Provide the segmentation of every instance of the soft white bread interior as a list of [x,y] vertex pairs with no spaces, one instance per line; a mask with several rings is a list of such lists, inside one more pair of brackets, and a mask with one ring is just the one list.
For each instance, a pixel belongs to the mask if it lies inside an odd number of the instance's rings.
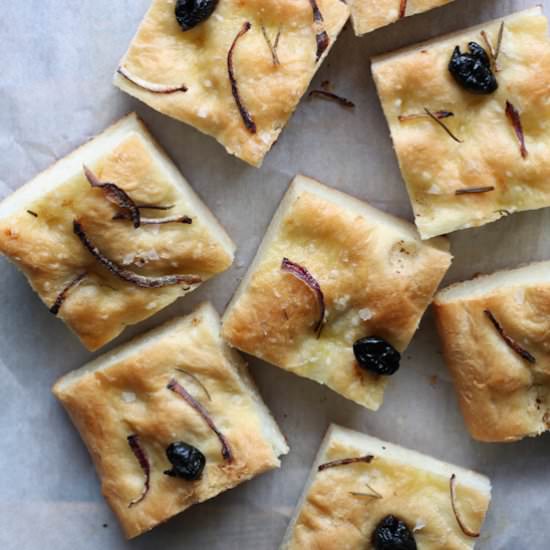
[[137,135],[169,182],[176,188],[178,193],[183,195],[186,201],[209,228],[228,254],[233,255],[236,247],[219,222],[194,191],[165,152],[161,149],[135,113],[130,113],[97,136],[51,166],[5,199],[0,205],[0,220],[27,208],[29,204],[42,198],[67,182],[81,175],[83,164],[92,167],[132,135]]

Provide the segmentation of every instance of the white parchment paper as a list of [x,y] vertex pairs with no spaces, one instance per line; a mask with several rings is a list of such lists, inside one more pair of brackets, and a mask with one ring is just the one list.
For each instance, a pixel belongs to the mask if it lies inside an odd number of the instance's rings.
[[[49,391],[52,384],[61,375],[89,360],[91,356],[64,325],[49,313],[14,266],[0,258],[0,548],[4,550],[88,550],[153,549],[266,550],[278,547],[322,436],[331,420],[490,475],[494,485],[492,506],[478,548],[488,550],[549,549],[550,525],[544,516],[548,501],[550,440],[548,436],[506,445],[478,444],[467,435],[443,361],[430,312],[426,316],[378,413],[369,412],[314,383],[251,359],[252,371],[293,449],[280,468],[189,511],[132,542],[125,542],[100,490],[91,461],[69,419]],[[14,2],[3,0],[0,21],[0,196],[4,196],[125,113],[135,109],[240,246],[233,269],[138,327],[126,331],[109,349],[171,317],[189,311],[194,304],[210,298],[221,312],[240,280],[290,179],[299,171],[366,200],[385,210],[412,219],[412,215],[370,73],[370,56],[531,6],[530,0],[463,0],[357,39],[348,26],[314,81],[314,86],[329,78],[336,91],[357,103],[354,112],[317,99],[303,101],[260,171],[228,156],[215,141],[136,102],[111,86],[111,75],[148,6],[150,0],[22,0]],[[515,215],[481,229],[456,233],[451,237],[455,260],[447,281],[459,280],[483,272],[550,257],[550,210]],[[550,13],[550,0],[544,0],[546,11]]]

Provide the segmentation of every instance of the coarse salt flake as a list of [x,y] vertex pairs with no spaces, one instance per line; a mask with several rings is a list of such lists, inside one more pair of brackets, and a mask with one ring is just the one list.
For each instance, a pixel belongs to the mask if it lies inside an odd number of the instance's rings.
[[122,397],[121,395],[122,400],[126,403],[132,403],[136,401],[136,394],[132,392],[122,392]]
[[366,321],[372,318],[374,314],[373,315],[373,311],[366,307],[361,309],[360,309],[358,313],[361,320]]

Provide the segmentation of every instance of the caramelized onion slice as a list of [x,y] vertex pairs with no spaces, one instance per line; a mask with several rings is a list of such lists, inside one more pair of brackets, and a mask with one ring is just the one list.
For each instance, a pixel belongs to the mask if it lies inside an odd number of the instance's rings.
[[521,120],[520,114],[513,104],[506,100],[506,107],[505,112],[507,117],[512,125],[516,135],[520,146],[520,153],[523,159],[527,159],[528,153],[525,142],[525,137]]
[[332,461],[322,464],[318,466],[318,472],[323,471],[330,468],[348,465],[358,463],[370,463],[374,459],[374,455],[364,455],[364,456],[348,458],[340,459]]
[[499,334],[505,342],[514,352],[527,361],[532,364],[536,363],[536,358],[529,352],[521,346],[513,339],[508,335],[505,332],[502,326],[490,310],[484,310],[485,315],[487,316]]
[[451,502],[453,513],[458,524],[462,532],[467,536],[473,538],[478,538],[481,533],[472,531],[465,526],[463,522],[458,513],[456,506],[456,476],[453,472],[450,479],[450,494]]
[[76,219],[73,223],[73,231],[87,250],[106,268],[114,275],[127,282],[142,288],[158,288],[182,284],[186,284],[190,285],[202,282],[202,279],[196,275],[169,275],[157,277],[151,277],[140,275],[134,272],[124,269],[108,258],[91,242],[80,223]]
[[66,285],[63,289],[58,295],[54,303],[49,310],[52,314],[57,315],[59,311],[66,299],[68,294],[74,287],[78,286],[83,279],[87,276],[87,272],[83,272],[76,277]]
[[171,379],[167,386],[167,388],[180,396],[201,416],[209,427],[215,434],[218,438],[221,444],[222,450],[222,458],[228,462],[233,462],[233,457],[232,452],[228,442],[225,437],[217,428],[212,418],[202,404],[198,401],[180,384],[175,379]]
[[133,84],[152,93],[163,94],[170,94],[178,92],[185,92],[189,89],[184,85],[164,85],[147,81],[133,74],[122,66],[118,66],[117,73]]
[[405,17],[406,16],[407,4],[407,0],[400,0],[399,17],[400,19]]
[[100,182],[93,172],[84,164],[83,169],[86,177],[91,186],[95,188],[99,188],[103,190],[107,199],[121,208],[127,210],[135,228],[140,227],[140,213],[138,208],[134,202],[126,192],[115,184],[113,183],[104,183]]
[[329,45],[330,41],[329,37],[324,28],[324,19],[322,14],[319,8],[316,0],[310,0],[311,8],[312,6],[314,25],[317,27],[316,38],[317,49],[316,54],[316,62],[318,62]]
[[140,444],[138,435],[129,435],[127,439],[129,446],[142,469],[145,475],[144,487],[141,495],[129,503],[129,509],[144,500],[150,488],[150,465],[146,455]]
[[241,99],[237,81],[235,76],[233,62],[233,55],[236,45],[240,38],[246,34],[251,29],[251,22],[246,21],[242,26],[239,32],[236,36],[229,50],[227,57],[227,68],[232,91],[232,94],[242,119],[245,126],[250,133],[254,134],[258,131],[256,125],[252,117],[244,105]]
[[316,279],[311,274],[307,269],[298,264],[291,261],[287,258],[283,258],[281,266],[281,270],[292,275],[304,283],[315,295],[319,305],[319,319],[314,328],[315,333],[319,336],[321,332],[324,321],[326,308],[325,305],[324,295],[320,286]]

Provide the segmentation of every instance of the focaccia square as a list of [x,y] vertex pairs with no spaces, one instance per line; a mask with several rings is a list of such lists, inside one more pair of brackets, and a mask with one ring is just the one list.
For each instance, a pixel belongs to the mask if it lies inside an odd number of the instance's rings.
[[[550,206],[550,65],[550,45],[547,21],[539,6],[513,15],[374,59],[372,68],[379,95],[391,132],[395,149],[416,217],[416,223],[423,238],[489,223],[513,212]],[[477,92],[469,91],[452,76],[448,67],[456,47],[460,48],[455,67],[471,77],[467,67],[473,64],[472,52],[468,50],[470,41],[484,49],[485,55],[476,47],[476,69],[483,78],[461,80]]]
[[[241,357],[224,343],[219,334],[219,317],[211,304],[203,304],[187,317],[175,319],[59,379],[52,391],[65,407],[89,450],[102,485],[103,494],[119,520],[127,537],[131,538],[151,529],[196,503],[202,502],[255,476],[280,466],[279,456],[288,453],[288,446],[257,390]],[[192,460],[176,471],[181,475],[174,477],[174,463],[168,459],[167,449],[182,443],[195,448],[194,455],[203,456],[202,468],[196,468],[197,460]]]
[[442,342],[445,361],[453,376],[461,408],[468,430],[475,439],[488,442],[513,441],[528,436],[536,436],[550,428],[550,262],[540,262],[513,270],[499,272],[450,286],[437,294],[434,304],[438,328]]
[[[153,139],[135,115],[131,114],[45,171],[0,203],[0,251],[19,267],[46,305],[72,329],[89,350],[98,349],[121,333],[125,327],[144,320],[199,286],[201,282],[225,270],[232,264],[235,247],[228,235]],[[85,175],[86,167],[90,172],[90,182]],[[129,199],[132,208],[124,208]]]
[[491,486],[489,479],[477,473],[336,425],[331,425],[315,460],[311,472],[284,539],[281,550],[300,550],[304,549],[329,550],[344,548],[348,550],[369,550],[389,547],[374,544],[383,524],[387,527],[385,534],[394,534],[393,526],[400,525],[409,545],[395,546],[401,548],[417,548],[421,550],[465,550],[473,548],[480,531],[490,502]]
[[[294,111],[318,68],[332,46],[349,16],[349,7],[340,0],[220,0],[209,18],[187,31],[183,31],[175,17],[175,0],[154,0],[119,67],[114,80],[116,86],[157,110],[214,137],[232,154],[252,165],[259,166]],[[234,87],[230,77],[229,60],[232,64]]]
[[[422,243],[413,225],[380,211],[361,201],[303,176],[296,176],[279,207],[247,274],[224,315],[222,332],[226,340],[233,346],[291,372],[326,385],[342,395],[368,408],[376,409],[381,405],[387,377],[359,367],[353,349],[355,341],[368,337],[382,338],[401,353],[406,348],[451,261],[447,239],[441,238]],[[324,314],[317,292],[282,267],[285,258],[299,268],[305,269],[320,288],[324,304]]]
[[351,16],[354,29],[356,35],[360,36],[395,22],[403,18],[425,12],[434,8],[439,7],[451,2],[451,0],[352,0],[351,5]]

